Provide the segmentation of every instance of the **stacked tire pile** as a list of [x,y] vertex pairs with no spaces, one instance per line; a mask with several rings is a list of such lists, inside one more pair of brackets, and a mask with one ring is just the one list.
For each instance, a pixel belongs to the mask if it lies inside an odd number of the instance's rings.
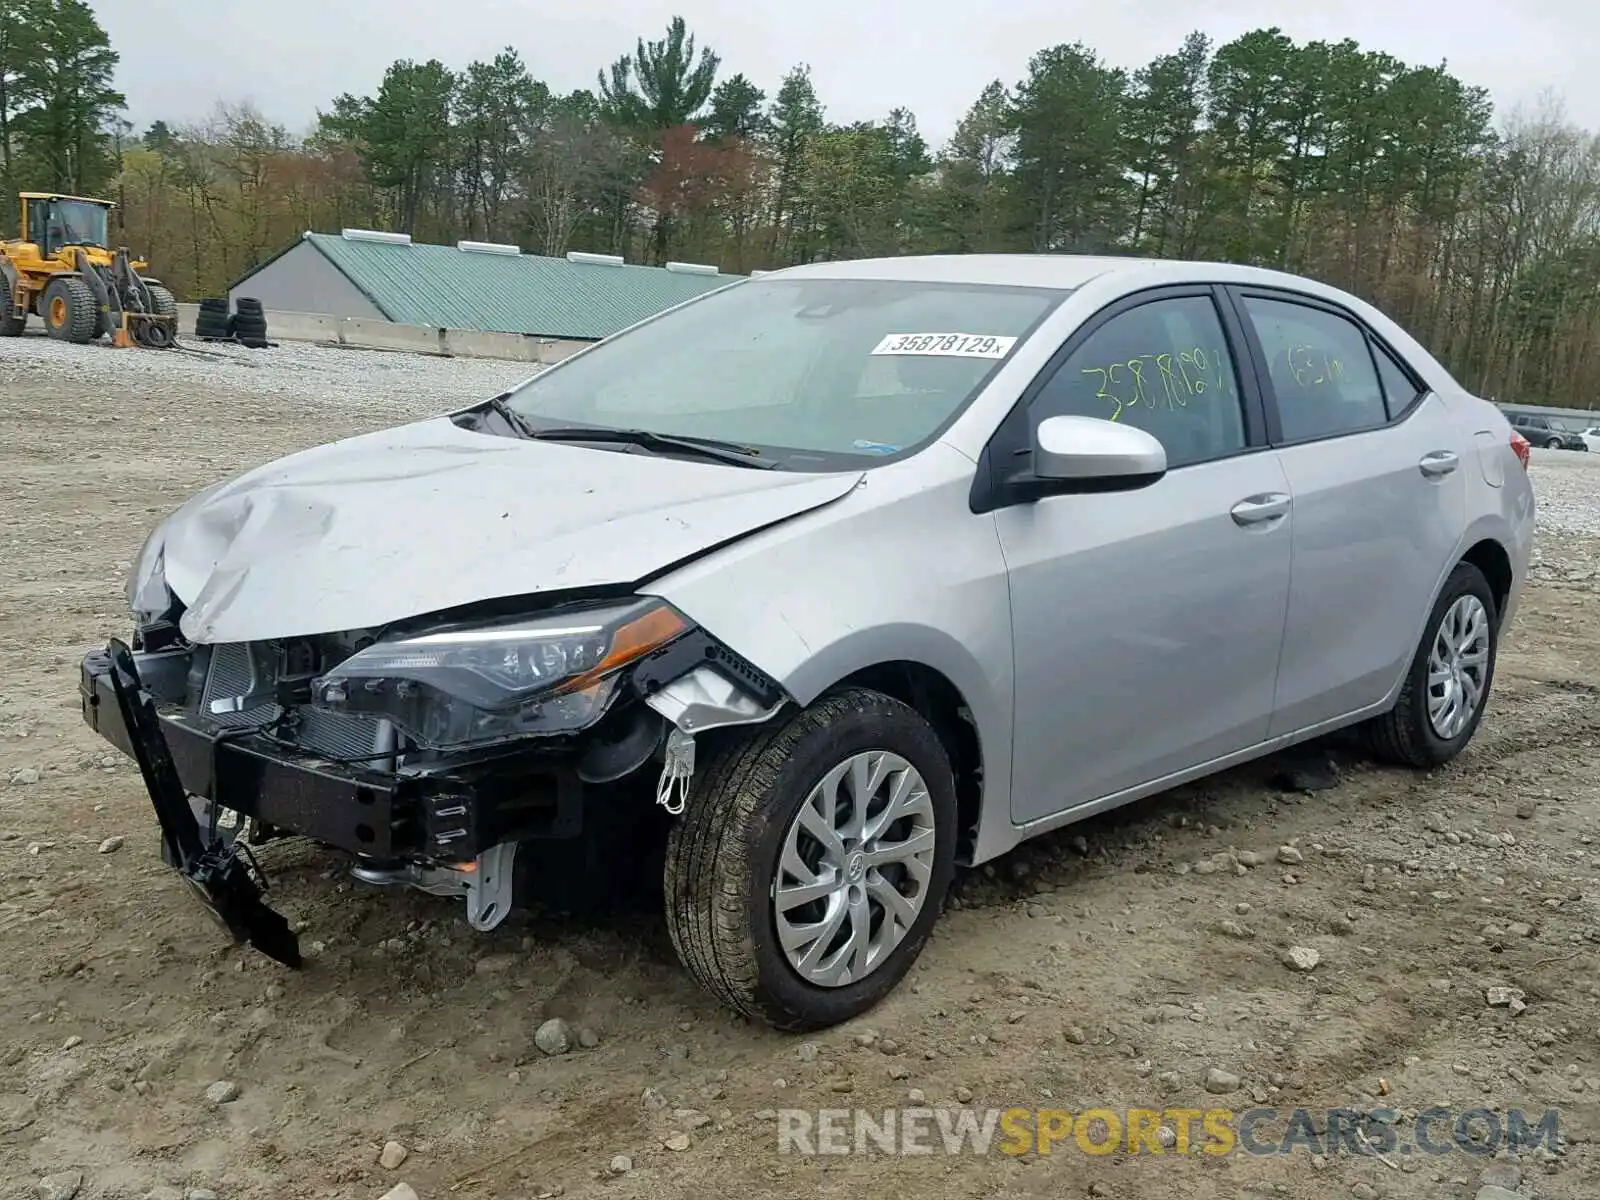
[[267,339],[267,324],[263,307],[257,298],[241,297],[237,302],[236,311],[230,314],[228,298],[201,299],[196,322],[196,337],[206,342],[235,341],[249,348],[264,348],[270,345]]
[[211,342],[231,339],[229,304],[227,298],[209,298],[200,300],[196,321],[195,336],[203,341]]
[[230,331],[244,347],[262,348],[267,346],[267,325],[263,306],[257,298],[240,297],[236,304],[236,310],[230,321]]

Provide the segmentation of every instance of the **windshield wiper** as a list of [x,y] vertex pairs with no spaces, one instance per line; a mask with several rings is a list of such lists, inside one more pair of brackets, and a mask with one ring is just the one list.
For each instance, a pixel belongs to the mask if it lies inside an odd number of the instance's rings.
[[597,427],[557,427],[532,431],[528,436],[540,440],[629,444],[653,450],[685,453],[738,466],[760,469],[776,469],[779,463],[758,458],[761,451],[730,442],[693,437],[663,434],[641,429],[624,429]]
[[503,418],[520,437],[527,438],[535,437],[535,431],[522,415],[510,406],[506,399],[510,393],[503,393],[484,402],[483,406],[491,409]]

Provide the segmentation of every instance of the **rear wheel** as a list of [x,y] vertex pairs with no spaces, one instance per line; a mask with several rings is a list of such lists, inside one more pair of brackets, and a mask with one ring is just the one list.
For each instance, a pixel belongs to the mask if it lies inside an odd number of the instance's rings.
[[1452,571],[1433,609],[1394,708],[1369,726],[1370,745],[1377,758],[1398,764],[1427,769],[1448,762],[1464,749],[1479,725],[1490,694],[1497,650],[1499,618],[1494,594],[1481,570],[1463,561]]
[[954,868],[955,786],[949,761],[932,727],[909,706],[879,693],[856,687],[828,696],[792,716],[733,739],[710,756],[668,838],[665,876],[668,930],[681,959],[701,984],[733,1009],[787,1031],[833,1026],[871,1008],[900,982],[925,945],[946,894]]
[[98,333],[98,313],[95,295],[86,282],[77,275],[61,275],[54,278],[46,287],[40,302],[40,309],[48,334],[56,339],[78,344],[90,342]]
[[20,308],[15,305],[9,283],[0,275],[0,337],[18,337],[24,332],[28,314],[26,308]]

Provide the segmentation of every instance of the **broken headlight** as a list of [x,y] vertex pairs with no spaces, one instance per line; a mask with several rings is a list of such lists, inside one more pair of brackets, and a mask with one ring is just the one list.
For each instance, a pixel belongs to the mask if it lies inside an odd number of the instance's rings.
[[437,750],[483,745],[528,735],[577,731],[593,723],[606,711],[622,668],[689,630],[688,620],[664,602],[648,600],[622,606],[432,632],[373,643],[312,682],[312,705],[330,712],[387,719],[418,744]]

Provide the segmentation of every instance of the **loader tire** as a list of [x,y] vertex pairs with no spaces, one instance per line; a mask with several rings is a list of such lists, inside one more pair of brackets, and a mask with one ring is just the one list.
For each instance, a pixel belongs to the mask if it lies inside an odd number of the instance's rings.
[[166,316],[175,316],[178,310],[175,298],[171,292],[163,286],[146,282],[145,286],[150,298],[152,312],[157,315]]
[[58,275],[46,287],[40,302],[40,308],[48,334],[54,338],[76,344],[89,343],[99,332],[99,315],[96,298],[88,283],[77,275]]
[[9,285],[2,274],[0,277],[0,337],[14,337],[21,336],[25,329],[28,314],[25,308],[19,309],[15,306]]

